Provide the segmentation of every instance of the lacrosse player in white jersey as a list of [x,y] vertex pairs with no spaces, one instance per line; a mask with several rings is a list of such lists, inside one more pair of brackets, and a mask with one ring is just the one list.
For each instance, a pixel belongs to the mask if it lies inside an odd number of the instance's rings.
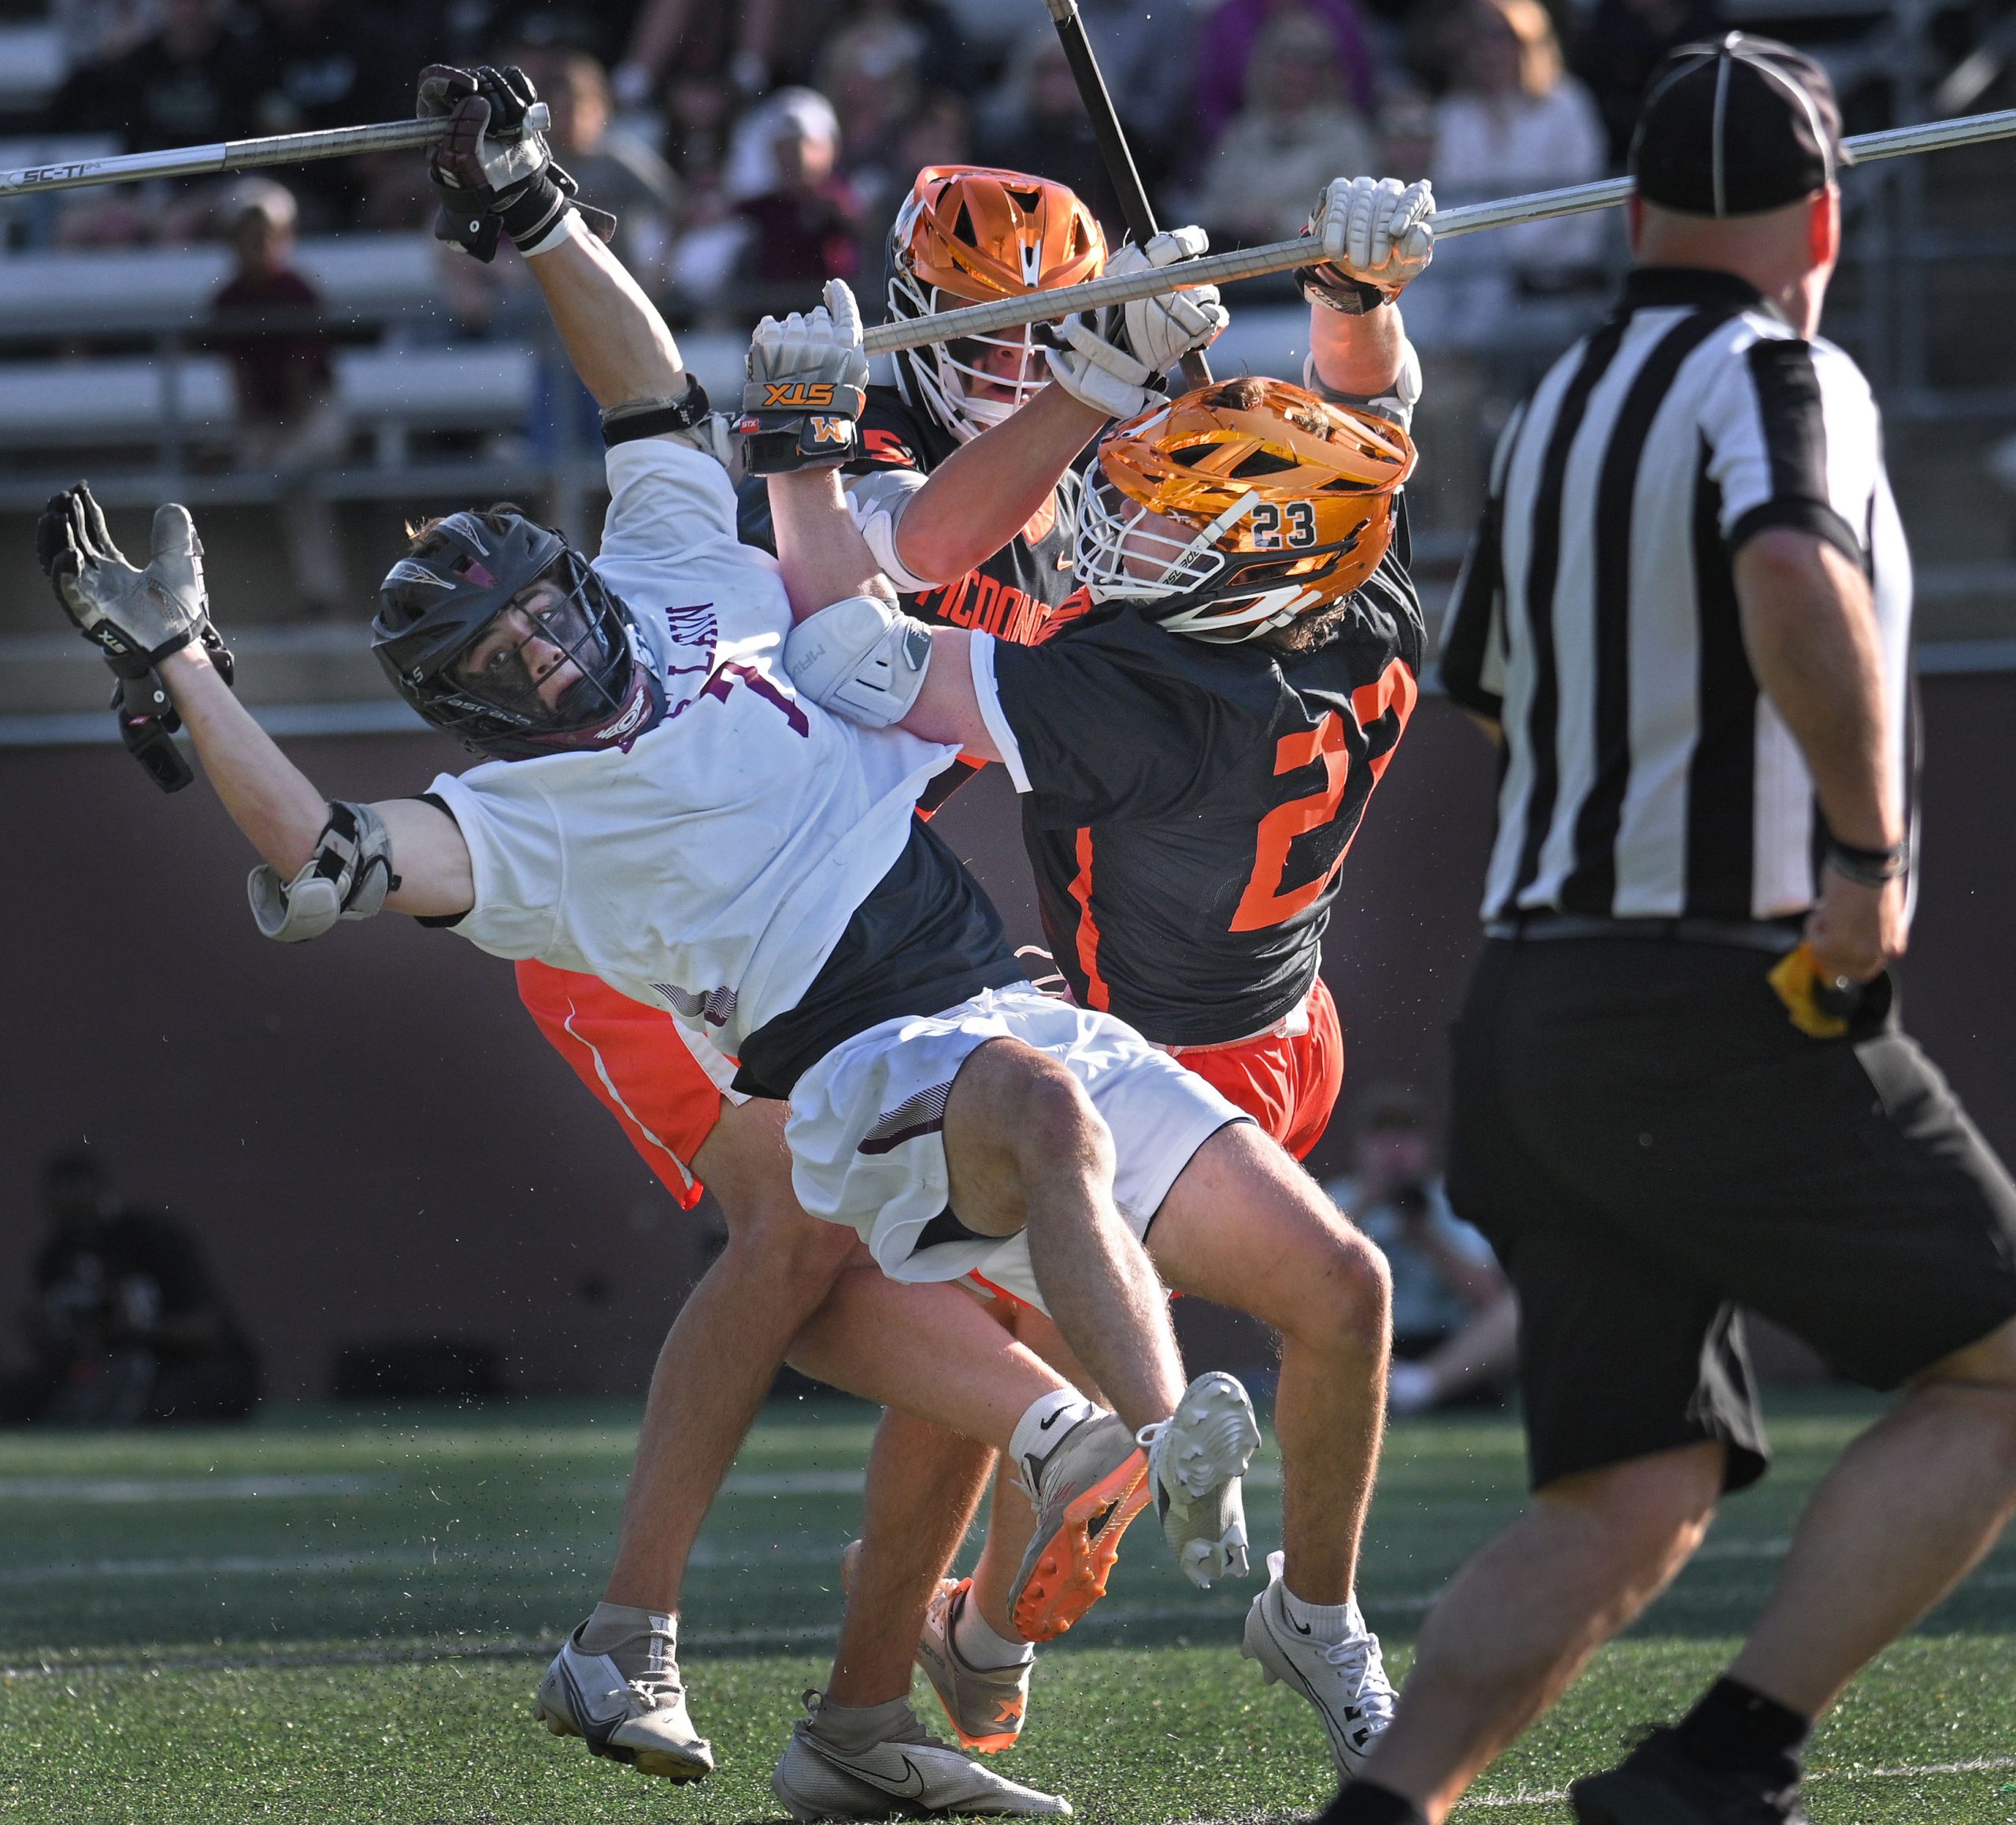
[[[610,423],[610,513],[593,565],[513,511],[454,516],[425,531],[382,590],[374,642],[397,688],[424,717],[487,758],[419,798],[332,803],[263,733],[211,662],[199,548],[186,510],[162,508],[146,568],[124,561],[83,487],[54,499],[39,530],[39,554],[72,621],[111,656],[150,668],[188,730],[215,790],[264,860],[250,886],[261,929],[291,942],[386,909],[443,923],[492,953],[594,974],[736,1059],[739,1090],[788,1100],[794,1187],[807,1211],[858,1230],[891,1279],[943,1281],[974,1269],[1046,1305],[1115,1409],[1104,1413],[1061,1391],[1033,1404],[1002,1439],[1029,1471],[1039,1516],[1021,1583],[1043,1571],[1058,1602],[1057,1564],[1151,1500],[1178,1564],[1198,1583],[1244,1566],[1240,1481],[1258,1437],[1244,1390],[1222,1374],[1185,1384],[1154,1260],[1177,1285],[1237,1305],[1254,1266],[1228,1215],[1265,1221],[1292,1168],[1221,1095],[1108,1016],[1047,1001],[1027,986],[983,894],[912,809],[956,750],[892,730],[856,727],[799,697],[776,663],[793,615],[888,587],[866,557],[829,464],[850,454],[864,368],[852,336],[822,322],[764,326],[750,357],[754,409],[742,420],[752,467],[773,472],[778,560],[737,542],[732,497],[669,329],[570,205],[511,85],[465,78],[453,109],[461,217],[472,239],[509,232],[528,260],[565,345]],[[888,1803],[875,1741],[837,1742],[827,1765],[861,1806]],[[1384,1284],[1376,1252],[1340,1247],[1327,1273],[1372,1290],[1351,1305],[1384,1325]],[[998,1783],[939,1809],[1056,1811],[1058,1803]],[[833,287],[828,305],[844,324],[858,323],[850,295]],[[828,398],[818,413],[783,402]]]

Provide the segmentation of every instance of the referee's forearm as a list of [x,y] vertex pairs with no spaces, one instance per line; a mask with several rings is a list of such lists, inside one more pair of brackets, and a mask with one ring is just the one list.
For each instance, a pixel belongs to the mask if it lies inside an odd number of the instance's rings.
[[1779,528],[1757,534],[1736,554],[1734,569],[1744,639],[1753,672],[1801,749],[1830,829],[1845,843],[1887,849],[1902,839],[1901,822],[1888,761],[1890,750],[1877,627],[1866,580],[1842,552],[1811,534]]

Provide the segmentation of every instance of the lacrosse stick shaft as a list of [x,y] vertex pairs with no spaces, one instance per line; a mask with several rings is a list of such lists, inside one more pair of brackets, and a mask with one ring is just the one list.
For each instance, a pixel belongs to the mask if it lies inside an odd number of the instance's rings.
[[[1073,312],[1117,305],[1189,286],[1227,283],[1285,271],[1307,262],[1310,243],[1301,238],[1201,257],[1172,266],[1091,280],[1079,285],[991,302],[921,319],[878,325],[866,331],[866,350],[876,354],[1057,318]],[[1432,218],[1437,241],[1519,223],[1545,220],[1615,206],[1629,199],[1633,186],[1627,177],[1438,210]],[[2016,136],[2016,109],[1877,131],[1849,138],[1844,146],[1857,164]]]
[[[1137,246],[1145,247],[1158,231],[1154,211],[1088,37],[1077,0],[1046,0],[1067,61],[1091,124],[1104,166],[1127,227]],[[1210,383],[1212,376],[1203,351],[1194,351],[1182,358],[1180,367],[1186,387],[1193,388]]]
[[[446,117],[428,117],[86,160],[0,172],[0,198],[162,178],[198,176],[427,146],[440,137],[448,124]],[[547,124],[544,104],[538,104],[527,119],[531,131],[543,131]]]

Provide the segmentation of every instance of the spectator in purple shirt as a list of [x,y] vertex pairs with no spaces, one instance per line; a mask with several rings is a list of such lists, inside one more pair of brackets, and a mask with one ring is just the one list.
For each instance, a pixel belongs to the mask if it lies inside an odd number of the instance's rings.
[[1244,104],[1248,64],[1258,39],[1271,19],[1297,10],[1310,14],[1325,26],[1336,42],[1346,100],[1363,116],[1371,117],[1378,97],[1376,57],[1354,0],[1225,0],[1204,22],[1197,39],[1194,111],[1202,146],[1213,146],[1227,124]]

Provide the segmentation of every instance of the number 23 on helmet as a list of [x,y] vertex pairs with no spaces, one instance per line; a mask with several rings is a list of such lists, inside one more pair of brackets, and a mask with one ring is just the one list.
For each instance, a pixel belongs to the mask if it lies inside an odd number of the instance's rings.
[[1416,462],[1411,440],[1390,421],[1277,380],[1247,377],[1213,384],[1114,428],[1102,445],[1080,513],[1077,556],[1077,574],[1095,601],[1132,601],[1170,631],[1220,643],[1252,639],[1340,602],[1363,583],[1385,556],[1392,537],[1395,497]]

